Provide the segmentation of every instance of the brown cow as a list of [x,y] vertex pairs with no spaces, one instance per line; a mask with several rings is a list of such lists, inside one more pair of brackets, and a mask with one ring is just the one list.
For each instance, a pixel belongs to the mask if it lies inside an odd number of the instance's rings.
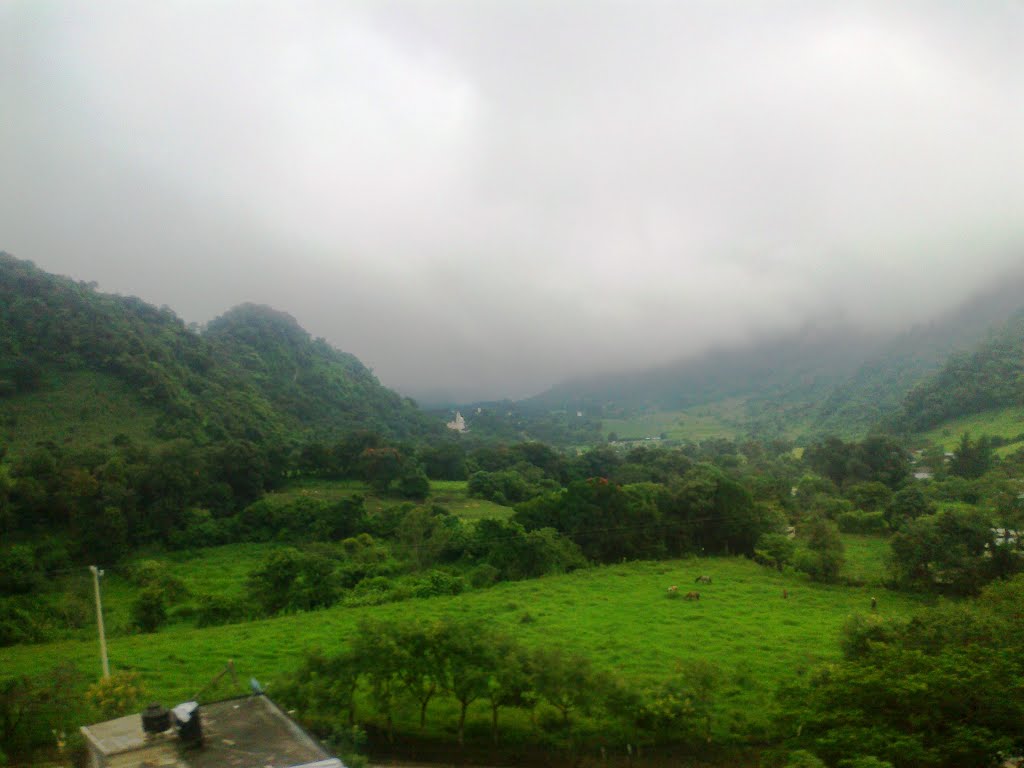
[[685,600],[700,600],[700,593],[696,591],[689,591],[685,596]]

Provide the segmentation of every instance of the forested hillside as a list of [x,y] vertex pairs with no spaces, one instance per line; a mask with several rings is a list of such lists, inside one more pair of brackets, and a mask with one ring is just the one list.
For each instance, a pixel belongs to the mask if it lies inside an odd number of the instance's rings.
[[830,388],[850,375],[869,354],[880,346],[882,339],[847,328],[820,331],[806,329],[800,333],[759,340],[741,346],[714,349],[698,357],[656,369],[626,374],[593,377],[566,382],[530,400],[531,404],[572,410],[594,406],[612,405],[620,409],[648,408],[674,410],[738,396],[775,399],[786,402],[805,401],[823,396]]
[[382,386],[359,361],[309,337],[290,317],[266,308],[242,306],[214,322],[206,334],[190,328],[169,309],[154,307],[138,299],[99,293],[93,285],[45,273],[30,263],[0,253],[0,410],[4,432],[22,438],[52,439],[52,435],[26,435],[26,428],[39,420],[32,420],[34,398],[60,391],[72,402],[81,394],[70,389],[82,372],[94,375],[97,389],[114,392],[123,383],[125,400],[134,400],[132,407],[155,415],[151,438],[186,438],[202,443],[238,438],[260,442],[291,436],[337,434],[360,428],[398,437],[430,429],[430,422],[410,403]]
[[972,351],[952,356],[936,375],[913,389],[907,396],[896,422],[899,427],[914,432],[926,430],[947,420],[1002,407],[1024,405],[1024,311],[1020,311]]
[[[574,412],[578,409],[608,417],[626,417],[647,412],[677,412],[695,407],[728,402],[736,430],[758,436],[814,437],[827,434],[862,435],[883,422],[891,424],[897,417],[909,392],[942,367],[952,355],[970,350],[1021,307],[1024,279],[1004,279],[994,288],[966,302],[930,322],[897,334],[871,334],[844,327],[800,332],[710,351],[700,356],[652,370],[567,381],[525,402],[531,407]],[[987,375],[1003,382],[986,386],[1000,391],[970,394],[979,407],[988,408],[1020,402],[1007,394],[1007,374],[1014,366],[998,371],[990,360]],[[926,395],[932,402],[930,420],[911,417],[910,429],[926,428],[958,412],[953,399],[942,416],[934,395]],[[981,354],[1007,361],[1004,353],[990,350]],[[1012,338],[1001,343],[1012,349]]]
[[409,437],[439,428],[438,420],[428,418],[410,401],[383,387],[369,369],[354,356],[335,349],[322,339],[314,339],[289,315],[265,306],[244,304],[229,311],[209,324],[203,334],[237,370],[241,378],[248,379],[282,417],[314,436],[329,438],[357,429],[369,429],[396,437]]

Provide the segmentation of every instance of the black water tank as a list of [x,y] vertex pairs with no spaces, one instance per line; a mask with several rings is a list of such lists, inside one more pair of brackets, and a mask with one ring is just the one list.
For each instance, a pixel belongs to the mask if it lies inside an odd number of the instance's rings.
[[185,702],[175,707],[173,711],[179,737],[183,743],[190,745],[197,746],[202,744],[203,738],[199,707],[198,702]]
[[154,734],[161,733],[169,729],[171,724],[170,719],[170,712],[158,703],[152,703],[141,713],[142,725],[143,729],[146,734]]

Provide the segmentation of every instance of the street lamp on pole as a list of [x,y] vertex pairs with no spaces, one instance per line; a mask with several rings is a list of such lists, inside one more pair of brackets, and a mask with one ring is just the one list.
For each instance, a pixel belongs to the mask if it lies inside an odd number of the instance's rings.
[[99,638],[103,675],[105,679],[110,677],[109,664],[107,654],[106,642],[101,599],[99,582],[99,578],[104,575],[104,571],[91,564],[89,568],[93,576]]

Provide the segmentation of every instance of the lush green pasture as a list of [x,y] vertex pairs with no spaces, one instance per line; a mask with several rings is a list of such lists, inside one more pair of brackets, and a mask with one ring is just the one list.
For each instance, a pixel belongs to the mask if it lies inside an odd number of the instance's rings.
[[491,501],[468,497],[467,481],[430,481],[431,492],[428,502],[442,506],[465,521],[474,521],[487,518],[508,519],[513,513],[513,508],[500,505]]
[[[107,569],[103,582],[105,612],[108,631],[114,635],[126,633],[131,625],[131,606],[139,591],[129,578],[132,561],[154,559],[169,563],[173,574],[182,580],[190,594],[179,608],[171,608],[171,622],[180,613],[184,614],[183,620],[190,624],[189,609],[199,594],[233,598],[244,596],[246,576],[266,560],[273,549],[286,545],[277,543],[244,543],[180,551],[141,553],[126,563]],[[267,499],[273,503],[287,504],[302,498],[334,501],[360,494],[364,496],[367,510],[372,513],[403,502],[399,499],[376,496],[364,483],[352,481],[304,480],[267,495]],[[513,509],[489,501],[469,498],[465,481],[432,481],[428,503],[441,505],[467,522],[488,518],[508,519]],[[84,605],[90,609],[93,596],[92,578],[86,568],[82,567],[64,575],[53,583],[42,599],[53,605],[74,604],[78,615],[82,614]],[[78,637],[93,631],[89,629],[74,630],[67,628],[68,637]]]
[[[199,594],[235,598],[244,596],[247,575],[264,562],[273,550],[288,545],[277,543],[243,543],[201,549],[144,554],[123,565],[107,569],[102,584],[107,631],[115,635],[128,633],[131,622],[131,606],[140,591],[129,579],[132,562],[149,559],[159,560],[171,566],[171,573],[181,579],[191,595],[182,603],[189,606]],[[889,547],[885,537],[844,533],[845,561],[842,576],[851,584],[880,585],[885,581],[885,560]],[[64,593],[69,593],[92,610],[93,590],[92,577],[84,567],[55,582],[52,591],[43,598],[52,602],[61,600]],[[94,632],[91,623],[86,628],[70,633],[74,638],[90,635]],[[511,509],[492,504],[501,516],[510,513]],[[175,611],[172,607],[171,622],[175,622]],[[191,625],[191,620],[186,616],[181,620]]]
[[697,441],[715,437],[734,438],[740,434],[739,422],[743,419],[742,402],[737,400],[711,404],[678,411],[660,411],[637,415],[627,419],[602,419],[602,427],[606,437],[613,433],[621,440],[636,440],[664,435],[667,439]]
[[156,442],[153,432],[159,412],[140,402],[135,392],[118,378],[104,374],[80,371],[55,375],[49,378],[47,386],[35,392],[0,399],[0,444],[6,445],[11,455],[17,455],[31,448],[38,442],[51,441],[59,445],[70,443],[80,447],[109,443],[116,435],[123,434],[140,443]]
[[[945,422],[938,427],[920,435],[924,439],[935,444],[941,445],[947,450],[951,451],[958,445],[961,435],[968,431],[974,439],[984,435],[1014,438],[1024,433],[1024,407],[1009,407],[980,413]],[[1024,441],[1002,447],[995,452],[1000,455],[1008,455],[1023,447]]]
[[842,534],[842,539],[845,549],[845,561],[842,573],[844,578],[853,583],[881,585],[886,579],[886,560],[889,550],[888,537],[856,534]]
[[[369,617],[422,621],[441,615],[476,617],[496,623],[526,644],[536,646],[558,644],[590,656],[596,664],[639,686],[668,676],[686,659],[704,659],[719,665],[727,677],[720,704],[722,722],[765,724],[771,708],[772,693],[779,683],[802,674],[818,662],[838,657],[837,632],[850,614],[868,611],[871,596],[879,596],[880,615],[905,615],[920,605],[918,598],[869,588],[815,585],[797,574],[773,572],[739,557],[624,564],[516,583],[506,583],[454,597],[419,599],[372,607],[331,609],[247,623],[198,630],[187,624],[175,624],[156,634],[112,637],[108,646],[113,667],[140,671],[153,698],[173,703],[193,695],[232,658],[243,680],[251,676],[270,684],[296,666],[301,652],[311,647],[337,648],[351,636],[359,619]],[[68,661],[93,674],[99,670],[95,640],[91,638],[42,645],[7,648],[0,656],[0,675],[42,673],[59,661]],[[686,592],[700,573],[712,576],[713,584],[700,586],[700,602],[667,598],[667,589],[674,584]],[[209,553],[208,568],[225,567],[233,552]],[[482,706],[474,714],[480,721],[486,716]],[[219,586],[228,590],[226,576]]]

